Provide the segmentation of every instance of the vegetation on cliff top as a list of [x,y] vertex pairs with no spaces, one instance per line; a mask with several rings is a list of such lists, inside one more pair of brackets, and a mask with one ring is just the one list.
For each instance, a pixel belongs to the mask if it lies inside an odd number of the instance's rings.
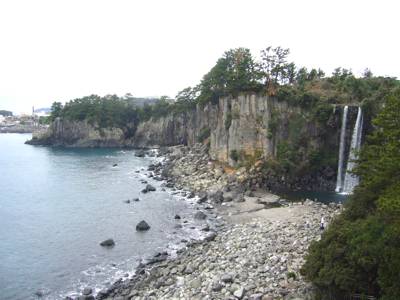
[[171,101],[165,97],[156,102],[152,101],[152,105],[136,106],[129,97],[119,97],[112,95],[101,97],[94,95],[70,101],[63,108],[61,103],[54,103],[52,111],[52,119],[59,116],[74,120],[86,120],[97,123],[100,127],[111,126],[122,126],[128,122],[139,122],[152,118],[156,119],[171,114],[178,114],[194,110],[197,104],[204,106],[208,103],[216,104],[219,98],[225,96],[233,96],[243,93],[259,93],[274,96],[279,100],[314,110],[317,118],[324,118],[331,104],[362,104],[367,112],[376,113],[377,109],[381,104],[383,97],[388,94],[394,87],[399,86],[399,81],[393,78],[381,77],[374,77],[367,68],[362,78],[356,78],[350,70],[339,68],[335,70],[331,77],[325,77],[325,73],[319,69],[311,69],[310,71],[303,67],[298,67],[292,62],[288,61],[289,49],[268,47],[261,51],[260,60],[254,58],[249,49],[243,48],[232,49],[225,52],[212,69],[206,74],[197,86],[185,88],[176,95],[175,99]]
[[400,116],[400,89],[387,98],[384,108],[373,122],[377,129],[368,138],[360,153],[356,174],[361,177],[361,182],[348,202],[344,213],[334,221],[323,235],[321,241],[312,244],[306,263],[303,268],[303,274],[319,288],[322,299],[326,298],[343,299],[345,295],[356,293],[376,296],[380,299],[398,299],[400,294],[399,278],[400,262]]

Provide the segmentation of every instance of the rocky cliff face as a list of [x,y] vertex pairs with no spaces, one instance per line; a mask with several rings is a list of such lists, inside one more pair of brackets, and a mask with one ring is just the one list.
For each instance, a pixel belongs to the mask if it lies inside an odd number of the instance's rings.
[[[279,167],[277,172],[270,172],[267,176],[275,176],[280,185],[286,185],[293,170],[296,170],[295,177],[303,180],[312,172],[314,178],[308,178],[302,185],[315,181],[317,186],[324,186],[324,189],[331,189],[335,181],[340,128],[341,109],[331,109],[321,116],[315,114],[315,111],[303,109],[264,95],[250,94],[245,94],[234,97],[226,97],[220,98],[218,104],[214,105],[210,103],[203,107],[199,105],[191,111],[178,114],[173,114],[139,123],[133,134],[127,135],[126,129],[114,128],[101,129],[85,122],[72,122],[65,120],[56,120],[45,134],[34,135],[33,143],[80,147],[158,147],[185,144],[191,146],[200,140],[208,140],[210,157],[214,160],[234,166],[251,166],[261,158],[274,161]],[[331,183],[321,185],[321,180]]]
[[32,140],[27,142],[29,144],[37,144],[68,147],[123,147],[130,143],[125,137],[124,131],[119,128],[105,128],[101,129],[84,121],[74,122],[63,120],[57,118],[46,131],[42,131],[34,132],[33,135]]
[[[240,95],[236,97],[225,97],[220,99],[217,105],[208,104],[204,107],[197,106],[196,110],[184,114],[172,115],[156,120],[150,120],[139,125],[133,140],[133,146],[166,146],[184,143],[190,146],[197,142],[204,128],[209,130],[210,154],[212,159],[234,165],[238,163],[231,156],[232,152],[237,153],[238,160],[253,156],[269,158],[277,157],[280,144],[297,142],[300,137],[308,138],[299,144],[318,151],[322,146],[336,147],[338,142],[339,110],[332,109],[332,114],[324,124],[318,123],[308,111],[289,105],[285,102],[279,102],[274,98],[252,94],[253,95]],[[327,140],[327,132],[331,133]]]
[[210,157],[214,160],[234,166],[251,166],[261,158],[274,161],[278,168],[267,168],[266,174],[259,174],[258,183],[262,185],[269,181],[271,190],[278,187],[301,188],[332,190],[335,184],[338,148],[340,128],[341,109],[331,109],[320,116],[313,111],[290,105],[286,102],[271,97],[253,94],[234,97],[225,97],[220,99],[217,105],[209,104],[203,107],[199,106],[193,111],[177,115],[170,115],[166,117],[141,123],[138,127],[132,145],[141,147],[152,146],[167,146],[179,144],[193,145],[208,132],[209,150]]

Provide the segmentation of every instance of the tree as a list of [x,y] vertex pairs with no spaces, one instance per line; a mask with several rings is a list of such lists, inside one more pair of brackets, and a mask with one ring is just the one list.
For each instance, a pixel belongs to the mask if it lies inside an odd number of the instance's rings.
[[308,79],[308,73],[307,68],[303,67],[299,69],[296,76],[296,82],[301,86],[303,86]]
[[[261,51],[262,68],[263,74],[265,78],[265,84],[269,87],[272,85],[276,85],[279,83],[283,83],[287,80],[288,76],[288,71],[289,67],[293,72],[293,65],[287,63],[287,57],[290,53],[289,49],[285,49],[280,47],[272,48],[271,46]],[[291,76],[294,74],[290,74]]]
[[53,121],[58,117],[60,117],[63,109],[63,106],[61,102],[53,102],[52,106],[51,107],[51,112],[50,117],[51,121]]
[[221,96],[231,94],[236,94],[240,92],[253,91],[257,91],[260,85],[259,82],[261,75],[251,54],[249,49],[243,48],[237,48],[225,52],[223,56],[218,60],[216,64],[203,78],[199,86],[200,92],[199,99],[200,103],[205,103],[211,101],[215,104]]
[[363,72],[363,74],[362,74],[364,78],[372,78],[373,76],[373,75],[372,71],[368,68],[366,68]]

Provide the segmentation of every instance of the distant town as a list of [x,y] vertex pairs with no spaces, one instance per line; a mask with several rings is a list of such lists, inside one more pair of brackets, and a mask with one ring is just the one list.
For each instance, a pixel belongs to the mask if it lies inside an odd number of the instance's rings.
[[29,116],[28,114],[15,115],[10,111],[4,110],[0,110],[0,133],[31,133],[36,130],[47,127],[50,113],[50,108],[43,108],[35,110],[36,109],[32,108],[32,112]]

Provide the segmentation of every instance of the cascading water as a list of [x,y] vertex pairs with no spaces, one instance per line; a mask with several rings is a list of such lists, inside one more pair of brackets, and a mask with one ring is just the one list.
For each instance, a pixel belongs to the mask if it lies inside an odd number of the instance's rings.
[[348,106],[345,106],[344,109],[343,114],[341,131],[340,136],[339,158],[338,165],[337,182],[335,191],[337,192],[341,192],[342,190],[344,177],[343,170],[344,156],[345,148],[345,144],[346,128],[347,120]]
[[348,194],[352,193],[355,186],[357,186],[359,182],[359,177],[351,173],[354,167],[355,163],[354,161],[360,148],[361,144],[362,133],[363,121],[363,116],[361,107],[359,107],[358,110],[357,118],[355,126],[353,132],[350,151],[343,185],[342,192]]

